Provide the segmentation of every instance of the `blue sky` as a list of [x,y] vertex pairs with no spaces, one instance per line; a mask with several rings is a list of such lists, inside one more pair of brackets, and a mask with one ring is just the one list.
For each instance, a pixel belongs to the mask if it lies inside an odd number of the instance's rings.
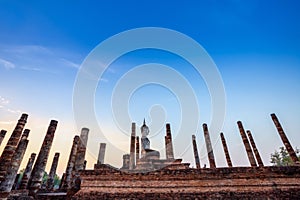
[[[142,27],[162,27],[175,30],[187,35],[202,45],[217,65],[223,80],[226,93],[226,116],[223,130],[235,165],[249,165],[235,121],[242,120],[247,129],[251,129],[255,140],[265,163],[269,164],[269,155],[282,144],[269,115],[274,112],[278,115],[293,145],[300,147],[298,132],[300,128],[299,119],[300,103],[300,15],[299,11],[300,5],[298,1],[241,1],[237,0],[223,1],[188,1],[184,3],[180,1],[153,1],[149,2],[135,1],[76,1],[51,1],[46,2],[36,1],[16,1],[0,0],[0,127],[11,132],[21,112],[29,113],[28,127],[32,130],[30,137],[29,149],[26,153],[23,166],[32,151],[38,151],[50,119],[59,119],[59,125],[50,156],[51,161],[55,151],[60,151],[62,155],[58,173],[64,171],[73,136],[79,132],[73,122],[72,101],[73,87],[79,67],[89,53],[102,41],[122,31]],[[194,73],[193,69],[181,58],[170,53],[153,50],[130,52],[114,62],[106,72],[99,83],[95,97],[96,114],[104,131],[118,132],[111,117],[109,103],[115,84],[125,73],[137,65],[154,62],[171,66],[186,78],[196,92],[201,116],[197,133],[191,133],[186,135],[196,134],[201,151],[202,163],[207,163],[201,123],[210,123],[211,112],[210,95],[202,78]],[[144,116],[150,124],[152,120],[148,112],[152,105],[163,105],[166,115],[166,121],[171,122],[174,134],[178,131],[180,118],[178,101],[174,100],[175,96],[168,89],[155,85],[149,85],[138,89],[129,100],[130,117],[140,125]],[[225,166],[224,157],[217,133],[211,133],[216,153],[217,165]],[[92,168],[99,148],[91,145],[88,156],[88,166]],[[105,161],[120,166],[122,156],[109,153]],[[162,148],[163,132],[151,142],[155,148]],[[194,164],[191,149],[183,156],[185,161]],[[128,141],[122,141],[121,148],[126,152],[129,147]],[[93,128],[89,127],[93,136]],[[107,151],[111,150],[108,144]]]

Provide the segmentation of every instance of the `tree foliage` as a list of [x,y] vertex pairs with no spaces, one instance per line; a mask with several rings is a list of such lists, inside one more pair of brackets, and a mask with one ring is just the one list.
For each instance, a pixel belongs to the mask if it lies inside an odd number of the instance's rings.
[[[292,160],[287,151],[284,147],[280,147],[278,152],[275,149],[275,152],[271,154],[271,160],[270,162],[275,166],[286,166],[291,165],[293,164]],[[295,150],[295,151],[299,159],[300,159],[300,151],[297,147]]]

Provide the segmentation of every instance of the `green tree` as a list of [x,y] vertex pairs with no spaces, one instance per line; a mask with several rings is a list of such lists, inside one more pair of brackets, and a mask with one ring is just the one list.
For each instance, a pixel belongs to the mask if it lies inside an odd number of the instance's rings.
[[[287,151],[284,147],[280,147],[278,152],[275,149],[275,152],[271,154],[271,160],[270,162],[275,166],[285,166],[292,165],[293,163]],[[297,147],[295,150],[295,151],[299,159],[300,159],[300,151]]]
[[57,189],[58,189],[61,182],[61,181],[60,177],[56,174],[55,173],[54,182],[54,188]]

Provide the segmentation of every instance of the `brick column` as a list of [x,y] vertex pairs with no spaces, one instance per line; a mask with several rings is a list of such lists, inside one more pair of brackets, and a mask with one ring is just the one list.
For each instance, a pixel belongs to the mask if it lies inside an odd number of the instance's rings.
[[130,157],[130,155],[129,154],[125,154],[124,156],[123,154],[123,165],[121,169],[129,169]]
[[22,114],[20,119],[19,119],[17,124],[6,145],[4,149],[0,158],[0,182],[2,182],[7,171],[7,167],[10,165],[12,157],[13,156],[19,142],[22,132],[27,121],[28,115],[26,114]]
[[81,130],[80,139],[78,144],[75,162],[74,172],[76,175],[78,171],[84,169],[84,165],[86,150],[88,138],[89,130],[88,128],[82,128]]
[[135,144],[136,128],[136,124],[134,123],[132,123],[131,131],[130,150],[130,157],[129,170],[133,170],[135,167]]
[[209,161],[210,165],[210,168],[216,168],[216,166],[214,156],[213,150],[210,138],[209,132],[207,126],[207,124],[203,124],[203,128],[204,134],[206,145],[208,156]]
[[136,164],[140,158],[140,147],[139,140],[139,136],[137,136],[136,139]]
[[248,130],[246,131],[251,145],[256,158],[257,162],[260,167],[263,167],[264,165],[258,150],[255,143],[250,130]]
[[256,167],[257,166],[252,150],[247,137],[241,121],[239,121],[237,122],[240,133],[241,136],[246,150],[249,161],[252,167]]
[[286,149],[288,152],[294,164],[299,163],[299,159],[298,159],[296,154],[287,137],[277,117],[274,113],[272,114],[271,115],[272,119],[275,125],[280,136],[282,141],[286,148]]
[[29,129],[25,129],[23,133],[20,141],[17,147],[15,152],[12,157],[11,162],[7,169],[7,171],[4,177],[4,179],[0,184],[0,198],[4,198],[8,197],[8,196],[11,191],[15,181],[17,174],[18,171],[27,147],[29,141],[27,139],[30,131]]
[[85,170],[87,165],[87,160],[84,161],[83,170]]
[[228,166],[228,167],[232,167],[232,164],[230,156],[227,145],[225,138],[223,133],[220,133],[221,140],[222,142],[223,148],[225,155]]
[[192,138],[193,148],[195,160],[196,168],[199,169],[201,168],[199,156],[197,146],[196,140],[196,136],[194,135],[192,135]]
[[75,136],[73,140],[73,142],[67,165],[64,178],[64,183],[63,181],[62,188],[65,190],[67,190],[71,188],[72,178],[72,173],[73,169],[75,166],[76,156],[78,148],[80,142],[80,138],[79,136]]
[[103,164],[104,164],[104,160],[106,147],[106,143],[100,143],[100,145],[98,157],[97,163],[98,165]]
[[65,174],[64,172],[61,178],[61,181],[59,187],[59,189],[62,189],[63,187],[64,182],[65,184]]
[[20,174],[17,174],[15,178],[14,183],[12,189],[13,190],[17,190],[18,188],[18,181],[20,177]]
[[174,154],[173,149],[172,138],[170,125],[168,122],[166,125],[166,131],[165,142],[166,154],[166,158],[167,160],[172,159],[170,160],[174,159]]
[[27,165],[23,174],[23,175],[20,185],[19,189],[26,189],[27,187],[28,182],[31,174],[32,168],[36,155],[35,153],[32,153],[28,161]]
[[1,145],[1,144],[5,136],[7,131],[5,130],[1,130],[0,133],[0,147]]
[[46,134],[42,145],[38,155],[37,159],[33,168],[28,187],[30,191],[29,192],[30,196],[35,195],[36,192],[40,189],[43,176],[45,172],[45,169],[47,162],[49,154],[52,144],[54,137],[54,136],[58,122],[54,120],[51,120],[51,121]]
[[58,164],[60,153],[55,153],[51,167],[48,178],[47,183],[47,188],[49,191],[53,190],[54,184],[54,180],[56,173],[56,171]]

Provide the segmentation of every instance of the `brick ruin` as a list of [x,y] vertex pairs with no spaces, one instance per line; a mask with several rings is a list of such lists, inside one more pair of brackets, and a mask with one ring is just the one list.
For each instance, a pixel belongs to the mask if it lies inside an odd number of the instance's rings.
[[[250,129],[245,131],[241,121],[236,122],[249,160],[250,167],[243,167],[233,166],[224,134],[220,133],[224,154],[228,167],[217,167],[207,125],[203,123],[203,130],[209,163],[209,167],[201,168],[198,149],[195,135],[191,136],[196,168],[191,168],[189,163],[183,163],[181,158],[175,158],[170,124],[166,124],[165,147],[166,153],[165,158],[161,158],[160,152],[150,148],[150,142],[148,138],[149,128],[144,121],[140,130],[141,137],[137,136],[136,124],[132,123],[128,154],[123,155],[123,165],[120,169],[104,163],[105,157],[106,143],[100,143],[98,159],[93,169],[85,169],[86,163],[85,157],[89,132],[89,128],[82,128],[81,134],[74,137],[66,169],[59,188],[54,188],[54,178],[59,160],[59,152],[55,153],[46,185],[42,186],[42,181],[58,122],[52,119],[35,162],[36,153],[32,153],[28,161],[20,185],[16,184],[19,177],[17,173],[28,145],[28,135],[30,130],[24,128],[28,119],[28,114],[22,114],[4,149],[0,158],[0,199],[197,199],[279,199],[296,199],[300,197],[300,162],[279,121],[275,114],[270,115],[293,164],[289,166],[264,166]],[[0,131],[0,145],[6,134],[5,130]]]

